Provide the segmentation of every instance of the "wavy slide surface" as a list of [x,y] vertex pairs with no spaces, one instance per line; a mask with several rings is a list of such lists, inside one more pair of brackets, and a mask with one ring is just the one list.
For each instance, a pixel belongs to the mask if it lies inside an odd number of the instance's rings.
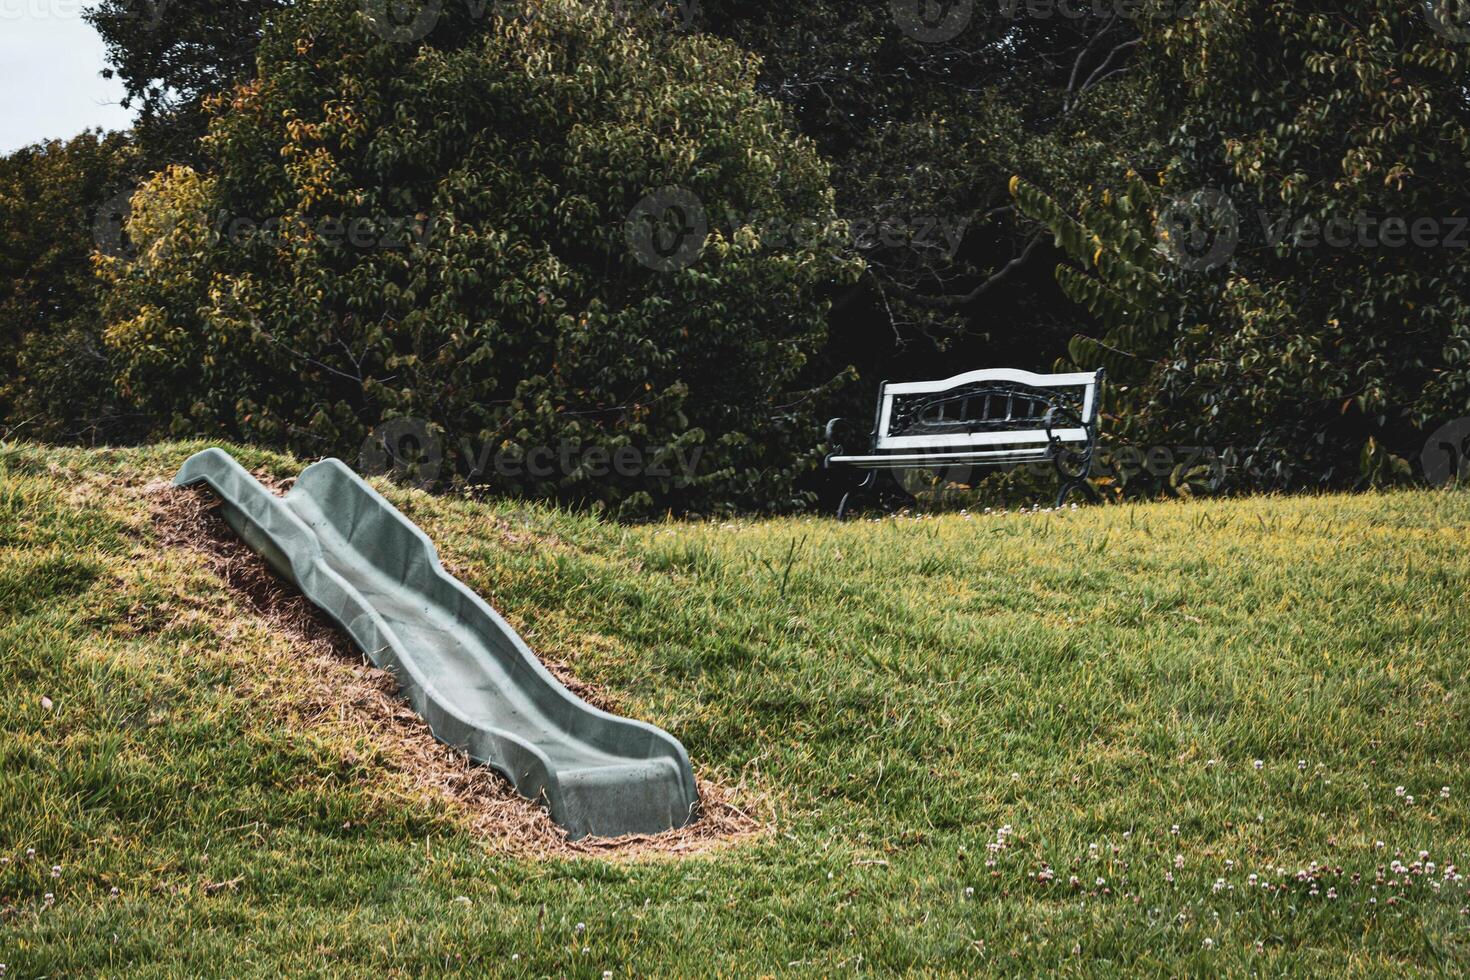
[[547,671],[518,634],[480,597],[444,570],[434,546],[425,534],[338,459],[308,466],[285,497],[271,492],[221,449],[208,449],[188,459],[176,477],[175,486],[207,484],[221,500],[224,517],[241,538],[341,626],[377,666],[394,672],[412,706],[425,718],[437,738],[502,773],[529,799],[545,799],[553,819],[573,838],[653,833],[687,825],[699,800],[687,753],[677,740],[657,727],[605,713],[578,699]]

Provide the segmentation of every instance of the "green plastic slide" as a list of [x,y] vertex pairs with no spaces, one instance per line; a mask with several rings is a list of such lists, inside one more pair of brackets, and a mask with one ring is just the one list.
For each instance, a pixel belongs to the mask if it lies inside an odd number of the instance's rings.
[[604,713],[577,698],[547,671],[521,638],[484,600],[444,570],[427,536],[338,459],[308,466],[285,497],[274,495],[225,452],[211,448],[188,459],[176,477],[175,486],[208,485],[222,501],[223,516],[242,539],[345,630],[377,666],[391,671],[438,739],[502,773],[529,799],[545,799],[554,820],[573,838],[654,833],[687,825],[699,801],[688,755],[678,740],[654,726]]

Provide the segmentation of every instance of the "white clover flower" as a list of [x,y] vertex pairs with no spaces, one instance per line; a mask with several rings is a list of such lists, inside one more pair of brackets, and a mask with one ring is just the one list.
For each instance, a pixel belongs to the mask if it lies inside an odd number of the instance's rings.
[[1395,787],[1395,795],[1401,798],[1406,795],[1406,790],[1404,786],[1400,785]]

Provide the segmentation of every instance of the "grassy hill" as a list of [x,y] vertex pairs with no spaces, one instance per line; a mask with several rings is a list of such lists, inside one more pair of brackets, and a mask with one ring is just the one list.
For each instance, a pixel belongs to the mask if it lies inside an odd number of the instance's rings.
[[[432,744],[360,660],[223,535],[200,498],[161,486],[197,444],[102,452],[0,446],[0,957],[8,977],[105,974],[198,975],[505,973],[512,976],[873,971],[1127,973],[1462,970],[1470,965],[1470,726],[1469,495],[1441,492],[1188,503],[855,523],[794,519],[622,527],[521,502],[476,503],[387,490],[438,541],[448,566],[487,597],[590,698],[667,728],[686,744],[714,804],[707,825],[671,839],[577,848],[559,841],[543,815]],[[241,450],[246,466],[286,479],[300,463]]]

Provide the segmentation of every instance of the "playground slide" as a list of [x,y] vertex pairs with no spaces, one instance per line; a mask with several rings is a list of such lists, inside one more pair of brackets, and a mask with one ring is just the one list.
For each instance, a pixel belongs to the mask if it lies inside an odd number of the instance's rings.
[[210,448],[188,459],[176,477],[175,486],[208,484],[221,500],[224,517],[241,538],[342,627],[376,665],[394,673],[412,706],[426,719],[435,737],[504,774],[529,799],[546,799],[552,818],[574,838],[654,833],[687,825],[699,800],[687,752],[675,738],[653,726],[609,714],[584,703],[557,681],[496,611],[443,568],[427,536],[339,460],[327,460],[308,467],[284,497],[273,494],[224,451]]

